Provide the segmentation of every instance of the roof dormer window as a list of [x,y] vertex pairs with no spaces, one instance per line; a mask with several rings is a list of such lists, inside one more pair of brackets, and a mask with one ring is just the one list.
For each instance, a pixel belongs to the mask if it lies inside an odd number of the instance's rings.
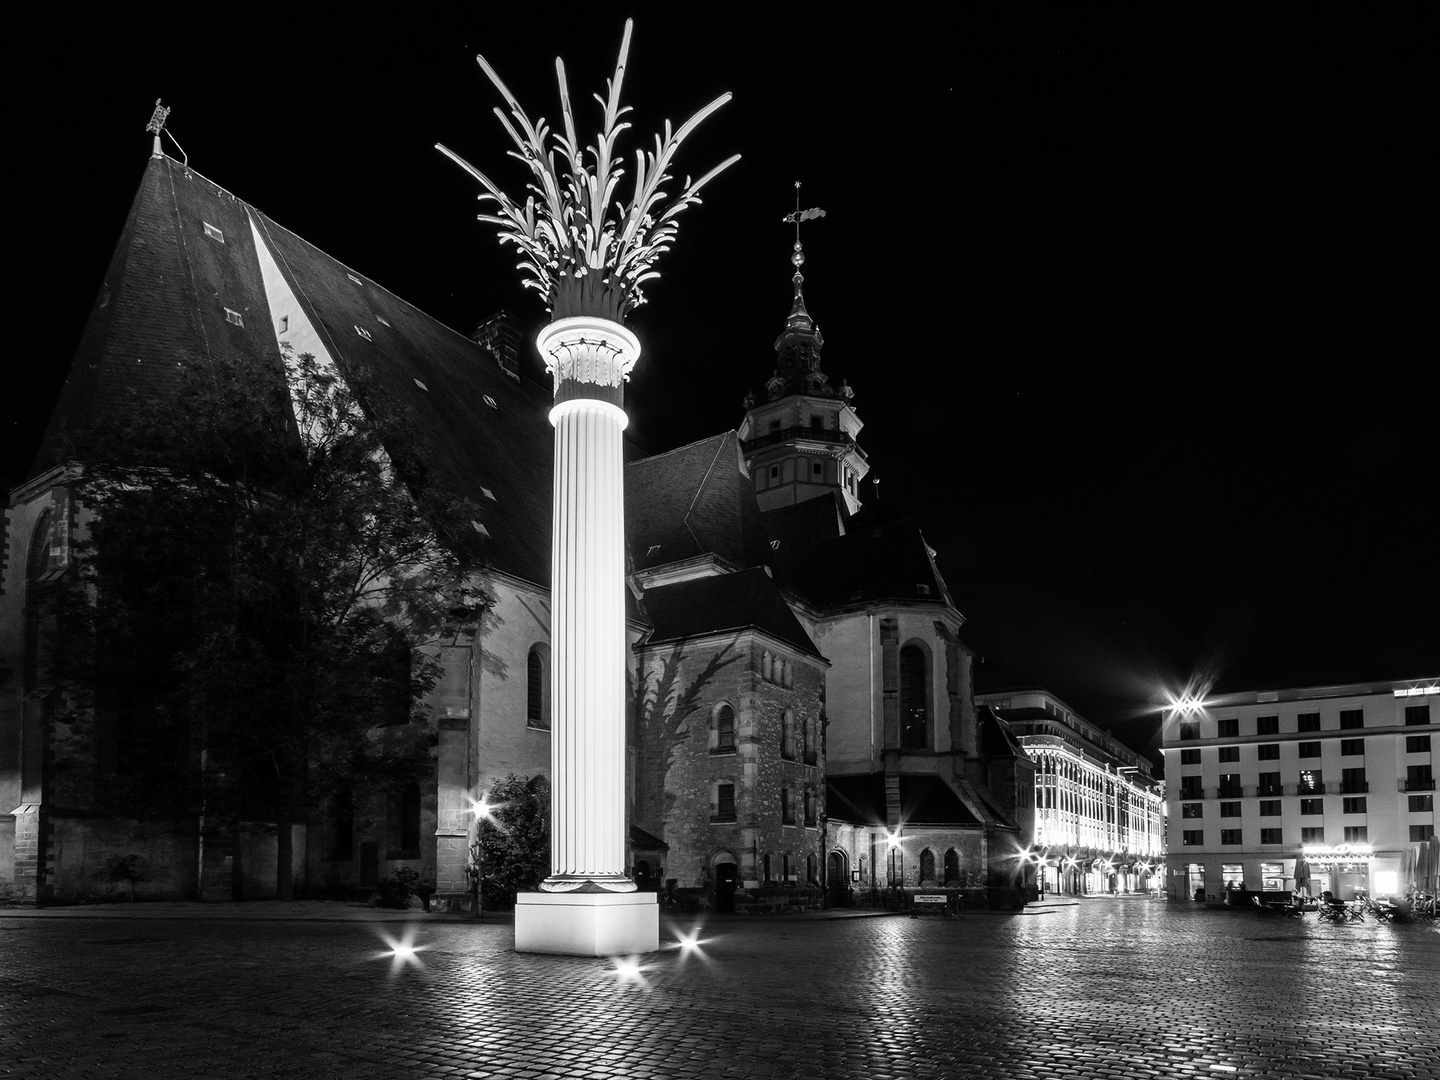
[[225,307],[226,322],[243,328],[243,318],[240,313]]
[[207,222],[202,222],[205,235],[211,239],[223,244],[224,238],[223,231],[217,227]]
[[355,325],[354,328],[359,336],[368,341],[373,340],[370,333],[365,329]]

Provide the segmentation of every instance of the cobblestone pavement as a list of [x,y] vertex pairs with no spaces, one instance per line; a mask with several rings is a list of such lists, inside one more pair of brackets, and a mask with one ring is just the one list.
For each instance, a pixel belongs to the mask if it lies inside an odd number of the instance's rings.
[[[64,1080],[71,1077],[574,1078],[1079,1078],[1440,1077],[1440,924],[1321,924],[1138,900],[1095,899],[1021,915],[827,920],[805,917],[710,919],[693,949],[679,943],[692,923],[662,923],[662,949],[629,975],[611,961],[516,955],[509,924],[353,912],[340,919],[235,918],[194,913],[198,905],[101,914],[0,911],[0,1076]],[[414,964],[395,960],[387,943],[408,936],[417,950]]]

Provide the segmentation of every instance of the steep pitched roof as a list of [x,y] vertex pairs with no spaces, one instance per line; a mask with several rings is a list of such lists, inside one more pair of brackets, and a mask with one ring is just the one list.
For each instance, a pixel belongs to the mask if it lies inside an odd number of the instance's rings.
[[644,605],[654,628],[651,641],[662,642],[753,629],[762,631],[812,656],[821,657],[820,652],[764,569],[756,567],[739,572],[692,579],[649,589],[644,596]]
[[627,464],[625,478],[627,534],[635,569],[646,569],[713,553],[736,567],[752,567],[770,562],[765,530],[752,488],[743,472],[737,434],[732,431]]
[[[899,774],[901,822],[908,825],[978,825],[982,823],[943,778],[932,774]],[[827,812],[831,818],[884,827],[886,822],[885,774],[877,772],[858,775],[827,778]]]
[[424,463],[440,490],[475,501],[490,537],[487,556],[494,569],[543,586],[548,584],[553,445],[546,417],[551,397],[544,387],[506,374],[487,351],[327,255],[193,170],[165,157],[151,157],[31,476],[59,463],[65,452],[65,432],[81,429],[108,412],[177,393],[185,372],[226,360],[270,371],[283,380],[274,316],[270,309],[251,222],[344,376],[370,386],[411,415],[412,425],[429,444]]
[[923,535],[912,521],[901,521],[864,529],[814,544],[781,543],[774,553],[779,583],[818,607],[835,607],[855,603],[888,600],[926,600],[954,604]]

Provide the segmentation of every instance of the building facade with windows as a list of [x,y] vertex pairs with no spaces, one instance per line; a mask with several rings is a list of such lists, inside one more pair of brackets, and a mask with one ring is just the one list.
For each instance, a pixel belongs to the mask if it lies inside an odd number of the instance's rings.
[[1045,891],[1065,894],[1149,891],[1163,882],[1166,812],[1162,786],[1152,777],[1152,763],[1085,719],[1053,693],[1037,687],[1019,687],[978,693],[976,702],[989,706],[1005,720],[1034,764],[1034,841],[1031,855]]
[[1166,715],[1164,731],[1169,837],[1170,899],[1221,899],[1227,890],[1243,886],[1254,892],[1295,890],[1297,864],[1312,896],[1328,890],[1347,900],[1362,891],[1387,895],[1400,889],[1407,851],[1435,833],[1435,744],[1440,738],[1440,679],[1226,693]]

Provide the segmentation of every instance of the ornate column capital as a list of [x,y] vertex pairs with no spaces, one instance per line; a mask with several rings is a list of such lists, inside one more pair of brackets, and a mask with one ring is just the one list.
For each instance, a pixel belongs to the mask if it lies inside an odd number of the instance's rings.
[[537,346],[547,369],[554,379],[554,397],[557,404],[576,399],[598,400],[623,408],[623,384],[640,356],[640,346],[636,336],[618,322],[592,316],[573,316],[556,320],[543,328],[537,337]]

